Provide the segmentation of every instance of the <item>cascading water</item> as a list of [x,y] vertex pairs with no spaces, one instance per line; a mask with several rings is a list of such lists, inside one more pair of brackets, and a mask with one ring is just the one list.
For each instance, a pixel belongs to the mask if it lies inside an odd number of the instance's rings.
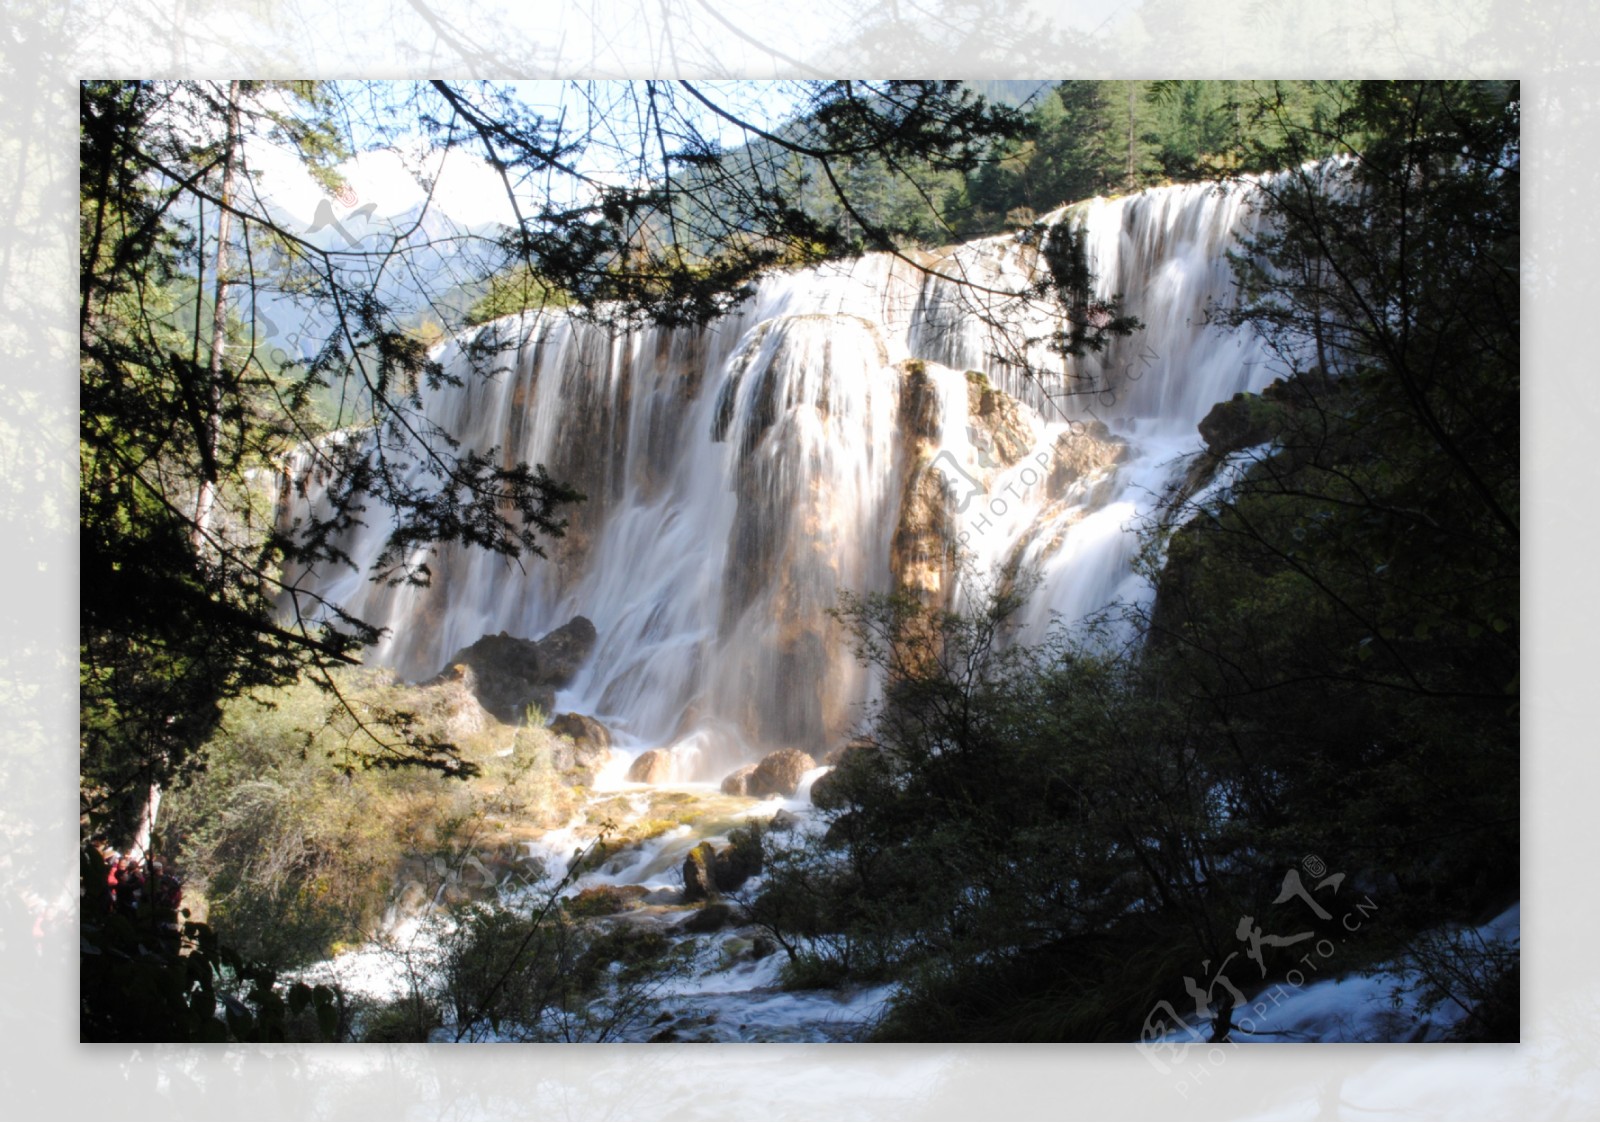
[[[699,1040],[828,1040],[853,1037],[890,990],[790,993],[777,986],[780,956],[752,954],[750,931],[691,937],[676,926],[688,894],[682,868],[699,840],[726,843],[734,824],[787,811],[804,830],[812,771],[789,800],[720,795],[717,780],[775,748],[795,746],[818,758],[849,736],[875,686],[829,613],[840,595],[907,587],[940,605],[960,608],[971,582],[1028,567],[1040,580],[1024,612],[1024,641],[1041,639],[1047,626],[1151,595],[1133,568],[1139,520],[1183,477],[1200,445],[1196,425],[1214,403],[1268,381],[1268,360],[1255,343],[1206,325],[1207,308],[1232,298],[1226,252],[1254,220],[1243,191],[1188,185],[1080,205],[1054,217],[1077,225],[1101,301],[1116,295],[1145,328],[1098,354],[1066,361],[1043,342],[1062,327],[1057,307],[1027,293],[1043,263],[1030,237],[997,237],[908,260],[884,254],[766,278],[738,311],[702,329],[611,331],[554,313],[503,320],[445,346],[440,359],[460,382],[424,392],[426,413],[469,448],[499,448],[506,461],[538,463],[588,497],[569,513],[569,533],[525,569],[488,553],[446,548],[427,558],[432,585],[389,587],[365,580],[389,533],[376,519],[341,544],[360,569],[298,574],[299,582],[387,631],[372,658],[422,680],[486,633],[539,637],[581,614],[593,622],[599,639],[556,707],[599,717],[623,747],[588,785],[584,814],[533,839],[522,859],[561,879],[573,850],[595,839],[597,817],[663,822],[658,797],[695,802],[695,825],[650,830],[568,885],[567,893],[625,888],[650,906],[627,915],[695,944],[695,973],[659,996],[680,1029]],[[391,948],[376,945],[328,966],[356,990],[397,995]],[[667,791],[623,779],[630,758],[654,747],[670,750]],[[390,930],[426,942],[426,926],[397,916]],[[640,1041],[658,1032],[647,1019],[622,1035]],[[299,504],[325,503],[313,482]]]
[[[441,359],[462,383],[426,391],[425,410],[468,447],[500,447],[506,460],[539,463],[589,496],[570,513],[570,534],[525,568],[485,553],[447,547],[429,561],[432,587],[388,589],[353,571],[307,575],[325,596],[388,630],[372,657],[412,679],[434,675],[455,651],[490,632],[536,637],[581,614],[595,622],[599,644],[557,706],[596,715],[631,745],[672,747],[679,780],[712,780],[771,749],[792,744],[819,756],[848,734],[873,686],[827,614],[841,591],[878,592],[922,574],[921,589],[959,604],[961,577],[940,556],[939,543],[960,542],[980,574],[1019,560],[1041,575],[1027,621],[1041,630],[1054,613],[1071,622],[1116,600],[1146,596],[1132,570],[1135,519],[1177,478],[1198,444],[1195,427],[1212,403],[1267,382],[1267,364],[1254,343],[1205,325],[1207,306],[1231,298],[1226,251],[1252,218],[1242,190],[1190,185],[1079,205],[1057,218],[1079,224],[1100,297],[1118,296],[1146,327],[1097,355],[1066,361],[1039,342],[1059,325],[1047,303],[1023,296],[1039,257],[1023,237],[993,238],[907,261],[887,254],[766,278],[740,310],[702,329],[612,331],[552,313],[496,322],[476,339],[499,347],[496,375],[473,368],[464,339],[446,345]],[[378,557],[388,529],[376,519],[344,544],[359,567]],[[983,421],[996,389],[1020,404]],[[917,485],[933,472],[943,476],[942,499]]]

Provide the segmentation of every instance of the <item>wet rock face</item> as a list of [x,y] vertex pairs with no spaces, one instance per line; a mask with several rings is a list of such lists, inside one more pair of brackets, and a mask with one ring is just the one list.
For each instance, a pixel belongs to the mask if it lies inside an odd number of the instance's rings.
[[978,463],[957,470],[968,479],[958,486],[945,474],[957,466],[941,448],[942,439],[939,394],[924,364],[914,360],[906,364],[899,405],[901,458],[904,468],[897,522],[890,546],[890,568],[896,586],[908,590],[929,605],[948,609],[953,575],[959,562],[954,515],[969,498],[990,486],[994,476],[1023,460],[1036,440],[1033,424],[1012,397],[990,385],[986,377],[977,371],[966,372],[967,406],[966,436]]
[[1073,484],[1124,461],[1128,455],[1127,444],[1112,434],[1103,422],[1094,419],[1060,436],[1052,447],[1045,485],[1050,496],[1057,498],[1064,496]]
[[1028,452],[1033,440],[1032,426],[1022,415],[1016,401],[1004,392],[990,386],[986,377],[979,372],[967,372],[969,425],[968,437],[982,462],[1006,469],[1016,463]]
[[515,725],[522,721],[530,704],[547,711],[552,707],[556,690],[569,684],[593,649],[597,636],[593,623],[580,615],[536,642],[507,634],[487,635],[455,653],[428,685],[464,677],[481,706],[500,721]]
[[926,601],[943,606],[957,558],[948,500],[942,477],[929,466],[939,451],[940,407],[937,391],[922,362],[912,361],[906,364],[899,405],[901,460],[905,466],[897,521],[890,548],[890,568],[896,587],[907,588]]
[[727,443],[733,499],[719,592],[716,674],[708,678],[707,709],[736,727],[748,743],[809,744],[823,740],[847,716],[857,671],[843,655],[836,628],[827,618],[840,588],[862,586],[877,564],[862,548],[866,532],[880,524],[889,498],[876,478],[876,457],[892,437],[893,417],[880,388],[889,353],[881,327],[853,314],[781,314],[750,332],[730,361],[716,403],[712,440]]

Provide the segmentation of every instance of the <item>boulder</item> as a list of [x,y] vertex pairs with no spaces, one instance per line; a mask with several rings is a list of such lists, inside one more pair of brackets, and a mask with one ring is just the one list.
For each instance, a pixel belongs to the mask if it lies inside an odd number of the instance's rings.
[[684,884],[684,901],[689,903],[710,900],[717,896],[715,880],[716,852],[711,843],[701,842],[685,858],[682,868]]
[[719,930],[734,921],[733,909],[725,903],[718,901],[712,901],[700,908],[675,927],[678,933],[707,933]]
[[1216,403],[1199,423],[1198,430],[1211,454],[1220,457],[1270,440],[1277,427],[1278,414],[1274,406],[1261,395],[1241,392],[1235,394],[1230,401]]
[[810,797],[813,806],[824,811],[837,810],[847,805],[846,778],[853,773],[860,775],[870,766],[879,749],[877,743],[867,738],[858,737],[828,755],[833,769],[817,779],[811,786]]
[[597,632],[591,621],[581,616],[576,616],[566,624],[545,635],[536,645],[543,669],[544,683],[556,687],[568,686],[591,653],[597,639]]
[[745,764],[724,778],[721,783],[721,789],[722,793],[735,796],[748,796],[752,794],[750,787],[750,780],[756,770],[757,766],[753,764]]
[[566,907],[570,915],[588,917],[609,916],[637,907],[650,891],[641,885],[614,886],[600,885],[584,889],[566,902]]
[[810,791],[812,805],[821,810],[831,810],[843,806],[846,801],[843,791],[838,770],[834,769],[818,778],[813,784]]
[[865,751],[874,751],[878,749],[878,744],[871,736],[859,735],[852,737],[849,741],[830,750],[823,758],[821,763],[830,766],[837,766],[842,762],[846,755],[858,750]]
[[717,888],[722,892],[731,892],[736,890],[752,877],[760,873],[763,865],[760,826],[750,823],[732,830],[729,835],[730,846],[715,852],[714,876]]
[[558,716],[548,727],[551,732],[566,740],[557,741],[554,751],[554,764],[560,772],[568,774],[570,781],[588,786],[592,785],[596,776],[609,760],[611,749],[611,735],[605,726],[590,716],[569,712]]
[[568,712],[557,716],[547,727],[555,734],[571,738],[583,750],[610,750],[612,739],[607,727],[589,715]]
[[665,784],[672,779],[672,754],[665,749],[653,749],[640,753],[631,765],[627,766],[627,777],[636,784]]
[[447,661],[446,668],[425,685],[455,681],[465,682],[481,706],[499,720],[508,724],[520,724],[530,704],[547,711],[552,707],[555,690],[569,684],[593,648],[597,634],[591,622],[580,615],[536,642],[504,633],[486,636],[458,651]]
[[798,827],[801,819],[786,809],[779,809],[768,823],[768,831],[791,831]]
[[775,796],[792,797],[798,788],[804,773],[816,767],[815,760],[808,754],[795,748],[784,748],[767,755],[756,767],[749,777],[748,794],[761,798]]
[[660,784],[670,782],[674,771],[672,754],[667,750],[658,748],[646,751],[634,760],[627,773],[628,781],[649,784]]

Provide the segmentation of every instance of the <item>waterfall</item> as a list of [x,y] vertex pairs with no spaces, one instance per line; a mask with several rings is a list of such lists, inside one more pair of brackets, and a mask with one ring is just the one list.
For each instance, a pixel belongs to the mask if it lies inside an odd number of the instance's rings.
[[[467,448],[500,448],[507,462],[538,463],[588,495],[547,557],[518,564],[488,553],[445,546],[428,559],[432,586],[388,588],[351,569],[303,575],[319,591],[387,632],[369,657],[414,680],[434,675],[455,651],[492,632],[536,638],[581,613],[595,623],[599,643],[557,707],[593,714],[640,747],[673,746],[684,774],[708,781],[772,748],[793,745],[819,756],[847,735],[874,687],[828,613],[841,591],[879,592],[904,581],[949,605],[965,595],[952,551],[963,548],[980,574],[1023,563],[1041,574],[1026,620],[1038,639],[1054,613],[1069,622],[1117,600],[1149,596],[1133,573],[1134,525],[1201,446],[1195,427],[1213,403],[1269,381],[1266,357],[1253,342],[1205,325],[1207,305],[1232,297],[1226,252],[1254,220],[1244,189],[1191,185],[1080,204],[1054,216],[1079,225],[1101,297],[1117,296],[1147,326],[1096,355],[1067,361],[1042,343],[1059,324],[1052,306],[1020,293],[1042,266],[1026,235],[997,237],[906,258],[883,254],[765,277],[741,308],[704,328],[612,330],[550,311],[502,320],[443,345],[439,358],[461,383],[424,390],[424,410]],[[380,554],[388,529],[376,511],[341,544],[362,571]],[[487,374],[472,354],[486,347],[496,355]]]

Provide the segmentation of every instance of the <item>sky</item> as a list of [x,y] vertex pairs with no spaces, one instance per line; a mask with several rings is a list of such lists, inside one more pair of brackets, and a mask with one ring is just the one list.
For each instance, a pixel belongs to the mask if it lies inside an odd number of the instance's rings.
[[[490,223],[515,224],[515,212],[499,175],[469,144],[445,151],[429,143],[416,123],[416,109],[405,97],[414,84],[339,83],[341,97],[355,109],[344,117],[348,143],[358,154],[336,167],[352,193],[335,201],[339,215],[374,203],[376,216],[400,215],[428,198],[424,180],[432,183],[434,204],[458,224],[475,228]],[[635,178],[640,153],[629,145],[634,120],[644,106],[641,83],[537,80],[503,83],[530,109],[549,120],[563,123],[568,134],[592,133],[595,141],[573,161],[577,171],[600,182],[623,184]],[[312,178],[292,149],[256,136],[248,144],[249,163],[260,172],[258,187],[267,200],[309,226],[328,191]],[[764,127],[781,123],[800,106],[800,91],[790,82],[710,82],[699,88],[711,98]],[[673,110],[705,135],[730,148],[747,139],[743,131],[679,93]],[[528,203],[543,196],[543,185],[518,184],[518,196]],[[388,117],[382,132],[367,124],[375,113]]]

